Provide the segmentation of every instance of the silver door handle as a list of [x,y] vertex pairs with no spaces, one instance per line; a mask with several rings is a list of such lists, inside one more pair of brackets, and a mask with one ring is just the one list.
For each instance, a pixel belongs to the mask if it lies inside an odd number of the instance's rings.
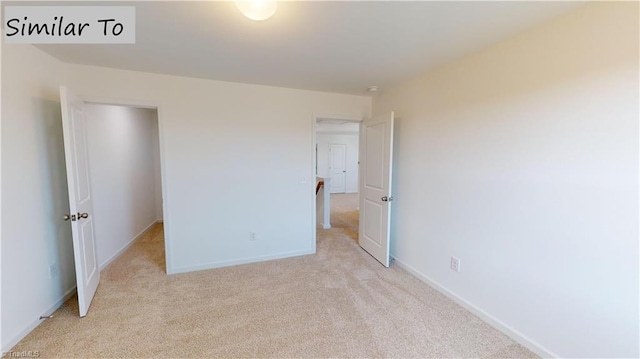
[[78,213],[77,215],[78,219],[80,219],[84,218],[84,219],[88,218],[89,214],[88,216],[88,213]]
[[386,197],[388,196],[384,196],[380,199],[384,202],[390,202],[394,199],[393,198],[392,196]]
[[76,216],[74,213],[73,215],[65,214],[63,217],[64,220],[66,221],[70,220],[72,221],[76,221]]

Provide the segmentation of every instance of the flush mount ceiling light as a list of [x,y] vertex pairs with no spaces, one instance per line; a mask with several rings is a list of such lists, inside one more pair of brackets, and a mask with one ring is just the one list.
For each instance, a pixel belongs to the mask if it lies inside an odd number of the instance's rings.
[[243,14],[248,18],[252,20],[258,21],[262,21],[267,19],[274,15],[277,9],[277,2],[274,0],[237,0],[236,5],[239,10]]
[[369,86],[367,89],[367,91],[373,93],[378,91],[379,90],[378,86]]

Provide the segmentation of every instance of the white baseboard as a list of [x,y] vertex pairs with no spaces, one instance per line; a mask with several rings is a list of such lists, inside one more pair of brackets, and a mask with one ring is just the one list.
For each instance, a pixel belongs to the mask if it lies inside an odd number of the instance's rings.
[[243,258],[235,260],[224,261],[201,264],[202,265],[187,266],[172,268],[170,272],[168,273],[169,275],[183,273],[212,269],[237,265],[253,263],[271,260],[280,259],[305,255],[314,254],[316,250],[312,249],[295,251],[279,253],[271,255],[253,257]]
[[396,264],[433,288],[446,296],[490,325],[508,336],[515,341],[524,346],[536,354],[544,358],[561,358],[559,356],[535,341],[529,338],[513,328],[462,298],[437,282],[413,268],[401,260],[392,257]]
[[163,223],[163,219],[158,219],[157,218],[156,223]]
[[[46,319],[41,319],[37,318],[32,322],[14,338],[5,344],[1,349],[2,357],[8,352],[23,339]],[[74,286],[63,294],[64,295],[42,314],[42,316],[48,316],[52,314],[66,302],[76,291],[76,286]]]
[[146,227],[140,232],[136,235],[119,250],[115,253],[108,259],[102,264],[99,266],[100,272],[110,264],[130,247],[135,241],[141,237],[153,227],[157,222],[158,221],[154,221]]

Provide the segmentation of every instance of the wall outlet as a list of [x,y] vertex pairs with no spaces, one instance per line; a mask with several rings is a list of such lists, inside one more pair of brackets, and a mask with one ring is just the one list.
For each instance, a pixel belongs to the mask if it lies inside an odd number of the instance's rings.
[[460,272],[460,259],[459,259],[455,257],[451,257],[451,259],[450,266],[452,270],[456,272]]
[[58,276],[58,268],[56,264],[51,264],[49,268],[49,278],[52,279]]
[[256,232],[250,232],[249,235],[249,240],[251,241],[255,241],[257,239],[257,235]]

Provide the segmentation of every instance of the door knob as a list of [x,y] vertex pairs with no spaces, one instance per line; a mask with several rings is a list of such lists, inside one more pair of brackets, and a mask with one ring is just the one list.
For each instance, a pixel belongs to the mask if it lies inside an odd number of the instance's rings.
[[64,220],[66,221],[70,220],[72,221],[76,221],[76,217],[75,213],[74,215],[65,214],[63,217]]
[[89,214],[88,216],[88,213],[78,213],[77,215],[79,220],[80,219],[85,218],[85,219],[88,218]]
[[394,199],[393,198],[392,196],[386,197],[388,196],[384,196],[380,199],[384,202],[390,202]]

